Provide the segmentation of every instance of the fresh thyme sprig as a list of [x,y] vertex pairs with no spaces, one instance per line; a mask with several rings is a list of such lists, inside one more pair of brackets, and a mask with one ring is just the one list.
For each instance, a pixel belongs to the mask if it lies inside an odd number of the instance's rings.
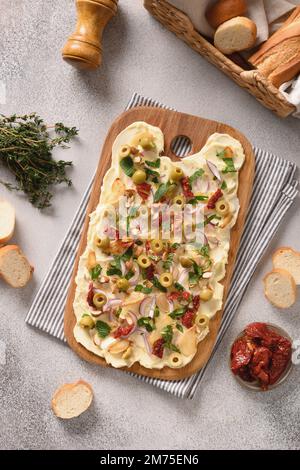
[[[78,130],[74,127],[66,127],[61,123],[57,123],[53,126],[46,126],[42,118],[35,113],[21,116],[14,115],[8,116],[0,115],[0,163],[13,173],[16,181],[16,185],[0,180],[0,182],[10,190],[23,191],[34,206],[41,209],[51,206],[51,200],[53,195],[51,191],[51,186],[56,184],[65,183],[69,186],[72,184],[70,179],[66,176],[66,167],[71,166],[73,162],[61,160],[57,161],[52,158],[52,152],[55,147],[68,148],[67,144],[72,138],[78,134]],[[49,132],[53,133],[52,138]]]

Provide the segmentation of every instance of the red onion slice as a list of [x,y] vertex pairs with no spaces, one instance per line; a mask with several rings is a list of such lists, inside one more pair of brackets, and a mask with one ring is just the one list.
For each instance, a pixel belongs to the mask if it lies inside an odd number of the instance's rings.
[[114,299],[109,299],[105,305],[103,309],[104,312],[106,312],[122,304],[122,299],[112,298]]
[[152,354],[152,349],[149,341],[149,337],[148,333],[144,332],[142,332],[142,335],[144,342],[147,353],[150,355]]
[[209,188],[209,182],[208,180],[205,176],[201,178],[197,178],[197,179],[194,183],[192,188],[194,193],[197,192],[204,193],[204,194],[208,192]]
[[155,306],[155,296],[148,296],[143,299],[139,307],[139,312],[141,316],[145,317],[149,317],[153,318]]
[[207,165],[209,169],[213,175],[214,176],[221,182],[222,179],[219,171],[215,164],[208,160],[206,160]]
[[183,285],[188,278],[188,269],[183,269],[179,276],[178,281],[179,284]]

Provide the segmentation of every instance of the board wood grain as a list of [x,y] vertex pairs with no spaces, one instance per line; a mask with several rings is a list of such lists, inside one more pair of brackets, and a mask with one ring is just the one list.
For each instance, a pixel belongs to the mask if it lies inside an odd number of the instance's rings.
[[[171,142],[177,136],[181,135],[189,137],[192,143],[191,154],[198,152],[205,144],[209,136],[215,132],[226,133],[240,141],[244,149],[246,158],[244,165],[239,174],[239,184],[238,195],[240,203],[240,210],[236,224],[231,231],[231,241],[226,275],[223,281],[224,289],[224,305],[228,292],[238,249],[243,230],[252,191],[255,169],[255,160],[251,145],[244,135],[235,129],[225,124],[195,116],[164,109],[151,107],[137,107],[123,113],[114,121],[106,137],[101,154],[88,206],[87,212],[75,262],[67,299],[64,318],[64,331],[69,346],[82,358],[90,362],[98,364],[104,367],[111,367],[105,360],[89,351],[77,342],[74,337],[73,332],[76,320],[73,308],[73,304],[76,286],[75,281],[80,256],[85,250],[90,213],[95,210],[99,200],[103,177],[111,164],[111,151],[113,142],[119,133],[126,127],[136,121],[144,121],[161,129],[165,137],[165,149],[164,154],[170,157],[173,161],[179,160],[173,153],[171,149]],[[125,367],[120,369],[142,375],[167,380],[180,380],[193,374],[204,366],[210,357],[220,325],[223,311],[219,310],[210,322],[210,332],[204,340],[199,343],[197,352],[192,361],[183,368],[177,369],[166,367],[160,370],[146,368],[137,363],[129,368]]]

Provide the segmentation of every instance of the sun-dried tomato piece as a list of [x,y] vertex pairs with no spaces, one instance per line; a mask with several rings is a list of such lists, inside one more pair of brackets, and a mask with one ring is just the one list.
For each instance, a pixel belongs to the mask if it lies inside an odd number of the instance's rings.
[[134,327],[134,324],[130,325],[126,322],[126,324],[120,326],[112,333],[113,337],[117,339],[118,338],[129,335],[129,334]]
[[188,177],[185,177],[181,179],[181,184],[183,191],[184,196],[187,198],[192,198],[194,197],[194,193],[192,192],[190,182]]
[[254,339],[261,339],[267,335],[268,333],[267,327],[265,323],[255,322],[250,324],[245,328],[245,332],[246,336],[247,336]]
[[151,185],[145,182],[136,185],[137,192],[139,195],[143,200],[144,201],[148,199],[151,189]]
[[190,328],[192,327],[194,323],[195,315],[194,311],[190,309],[188,309],[182,317],[181,319],[183,326],[184,326],[189,329]]
[[152,354],[160,358],[162,358],[163,357],[164,347],[165,342],[163,338],[160,338],[154,342],[152,349]]
[[273,352],[270,370],[269,374],[270,376],[270,384],[274,384],[280,377],[286,368],[289,361],[291,357],[292,347],[291,342],[287,338],[281,337],[278,342],[276,351]]
[[214,209],[217,201],[223,196],[223,193],[219,187],[216,192],[211,196],[207,203],[207,208],[210,209]]
[[193,303],[193,310],[196,311],[199,309],[200,303],[200,297],[199,295],[195,295],[194,297],[193,295],[192,305]]
[[234,374],[237,374],[241,368],[247,366],[250,362],[253,354],[252,350],[249,346],[247,341],[246,341],[245,337],[243,337],[236,340],[232,347],[231,354],[231,369]]
[[150,266],[145,269],[145,275],[146,279],[151,281],[154,277],[155,268],[153,264],[150,265]]

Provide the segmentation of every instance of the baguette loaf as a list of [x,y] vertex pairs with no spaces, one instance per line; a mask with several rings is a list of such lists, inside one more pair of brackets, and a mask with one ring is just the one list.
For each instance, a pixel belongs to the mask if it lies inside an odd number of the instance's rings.
[[244,16],[247,10],[247,6],[245,0],[219,0],[206,10],[206,17],[209,24],[216,30],[219,26],[226,21],[238,16]]
[[297,7],[289,18],[285,22],[279,30],[275,33],[260,47],[258,51],[249,58],[249,62],[257,68],[263,75],[267,77],[274,86],[278,87],[283,83],[292,79],[300,72],[300,7]]

